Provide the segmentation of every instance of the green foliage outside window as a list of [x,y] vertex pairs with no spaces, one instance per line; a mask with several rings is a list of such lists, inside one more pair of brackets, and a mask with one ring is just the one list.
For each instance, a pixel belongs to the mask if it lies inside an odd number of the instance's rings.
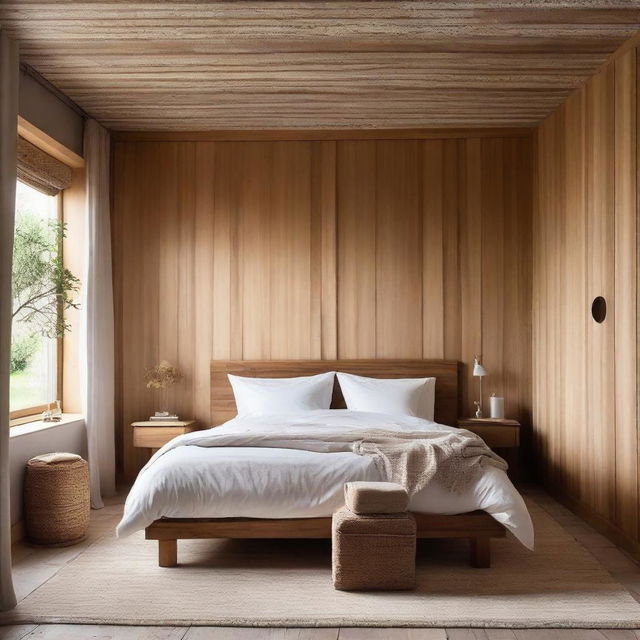
[[32,359],[39,349],[42,341],[41,336],[35,333],[30,333],[20,336],[16,336],[12,339],[10,373],[13,374],[25,371],[29,365]]
[[29,213],[16,217],[12,278],[12,317],[30,331],[16,336],[12,343],[11,363],[12,372],[25,370],[39,345],[39,337],[61,338],[69,328],[64,318],[64,310],[79,307],[72,295],[80,289],[80,281],[63,264],[60,249],[66,228],[61,222],[42,219]]

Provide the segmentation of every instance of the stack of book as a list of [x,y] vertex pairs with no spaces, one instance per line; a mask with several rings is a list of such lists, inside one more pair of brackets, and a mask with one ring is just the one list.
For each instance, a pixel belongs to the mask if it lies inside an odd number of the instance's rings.
[[150,416],[149,420],[152,421],[164,422],[167,421],[178,421],[179,417],[174,414],[170,414],[157,414]]

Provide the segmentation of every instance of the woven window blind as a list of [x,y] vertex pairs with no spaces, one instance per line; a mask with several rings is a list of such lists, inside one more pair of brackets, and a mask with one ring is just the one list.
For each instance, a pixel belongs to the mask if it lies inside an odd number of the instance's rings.
[[48,154],[21,137],[18,137],[17,146],[17,176],[19,180],[48,195],[56,195],[71,184],[72,176],[72,169],[63,163]]

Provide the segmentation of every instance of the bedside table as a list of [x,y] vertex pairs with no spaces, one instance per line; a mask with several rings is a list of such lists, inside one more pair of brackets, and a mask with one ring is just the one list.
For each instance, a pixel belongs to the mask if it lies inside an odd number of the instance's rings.
[[467,418],[463,419],[459,419],[457,426],[473,432],[480,436],[490,448],[515,448],[519,447],[520,441],[520,423],[515,420],[488,418]]
[[148,448],[154,453],[165,444],[177,436],[194,431],[198,430],[198,425],[196,420],[180,420],[178,421],[140,421],[132,423],[133,433],[133,447]]
[[518,463],[520,439],[520,423],[515,420],[490,418],[467,418],[458,420],[458,427],[474,432],[482,438],[488,446],[506,460],[509,465],[508,475],[512,480],[517,479],[521,475]]

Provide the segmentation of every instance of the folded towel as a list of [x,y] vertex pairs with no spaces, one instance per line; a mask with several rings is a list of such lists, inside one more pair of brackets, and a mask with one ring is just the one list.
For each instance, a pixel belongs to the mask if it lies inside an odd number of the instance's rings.
[[40,462],[48,464],[52,464],[61,462],[76,461],[82,459],[80,455],[69,453],[58,452],[54,453],[45,454],[31,458],[28,462]]
[[407,490],[399,484],[391,482],[373,482],[360,481],[346,483],[344,486],[346,507],[355,514],[388,514],[407,512],[409,499]]

